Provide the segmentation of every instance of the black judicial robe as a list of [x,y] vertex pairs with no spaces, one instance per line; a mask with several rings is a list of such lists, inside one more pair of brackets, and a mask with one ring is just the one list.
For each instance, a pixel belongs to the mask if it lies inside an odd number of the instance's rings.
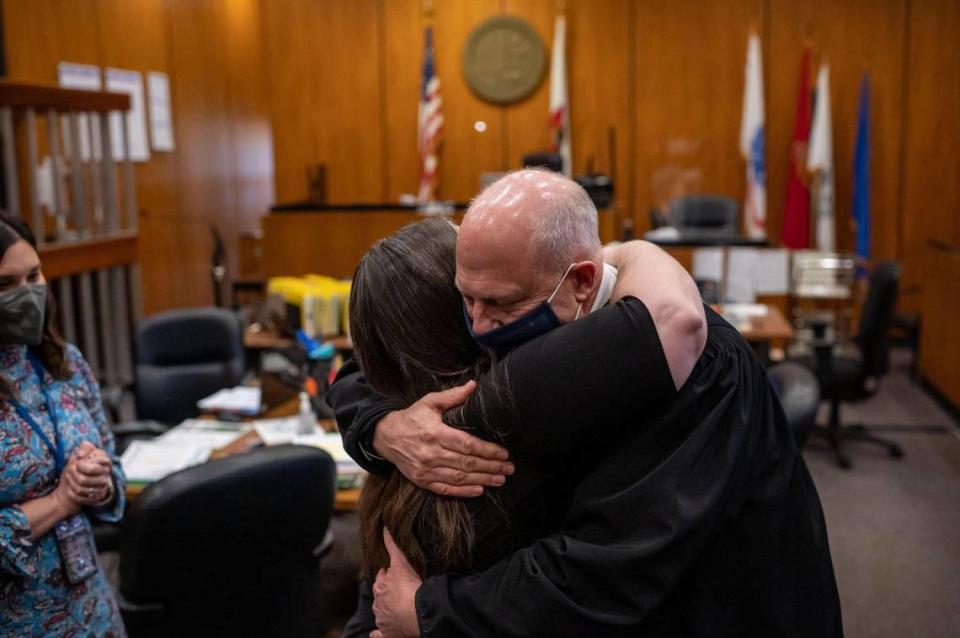
[[[508,514],[508,524],[498,523],[480,498],[476,506],[480,536],[474,574],[440,574],[427,577],[415,601],[423,636],[841,636],[839,604],[822,513],[816,491],[759,362],[737,331],[708,309],[708,344],[684,387],[675,392],[652,320],[641,302],[629,298],[518,348],[502,362],[515,398],[498,419],[513,419],[506,441],[518,469],[501,490],[489,490]],[[343,427],[343,415],[357,417],[387,409],[349,382],[334,389],[333,400]],[[466,422],[481,418],[468,407]]]

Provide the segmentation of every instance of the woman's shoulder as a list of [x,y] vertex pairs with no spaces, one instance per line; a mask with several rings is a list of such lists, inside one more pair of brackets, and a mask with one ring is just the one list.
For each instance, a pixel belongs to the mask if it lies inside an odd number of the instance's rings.
[[66,343],[64,347],[64,359],[72,376],[80,375],[85,378],[92,377],[92,372],[88,363],[79,348],[71,343]]

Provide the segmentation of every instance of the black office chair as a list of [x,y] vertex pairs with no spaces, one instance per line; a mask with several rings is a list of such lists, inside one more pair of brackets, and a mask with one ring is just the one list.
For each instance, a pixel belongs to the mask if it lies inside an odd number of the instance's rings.
[[712,240],[734,237],[739,234],[738,219],[738,203],[727,196],[699,194],[681,196],[673,200],[670,206],[670,220],[672,225],[676,227],[683,239],[692,240]]
[[897,444],[872,434],[863,425],[842,425],[840,415],[841,403],[858,401],[872,396],[879,385],[879,380],[888,372],[889,362],[888,333],[897,299],[900,265],[893,261],[881,261],[871,275],[866,299],[861,310],[859,330],[854,342],[857,347],[855,352],[847,354],[835,351],[836,342],[825,338],[825,325],[814,325],[815,341],[815,354],[797,358],[798,362],[813,370],[819,380],[823,396],[830,401],[830,415],[827,427],[815,427],[812,432],[827,439],[835,453],[838,465],[845,469],[851,468],[851,462],[842,449],[842,441],[850,439],[869,442],[884,447],[893,458],[903,457],[903,450]]
[[562,157],[559,153],[553,152],[538,152],[536,153],[530,153],[523,156],[522,161],[523,167],[542,168],[555,172],[561,172],[563,169],[563,162]]
[[798,447],[803,446],[815,421],[820,402],[820,387],[815,375],[804,366],[793,362],[783,362],[771,366],[767,371],[770,383],[782,406],[795,441]]
[[333,509],[336,467],[330,456],[317,448],[280,445],[184,469],[148,487],[133,504],[127,516],[120,553],[118,601],[130,638],[149,636],[308,636],[315,638],[325,631],[325,614],[319,586],[319,555],[330,546],[328,528]]
[[135,389],[138,419],[153,420],[167,424],[175,424],[198,414],[197,401],[221,389],[241,384],[246,368],[240,317],[232,311],[216,308],[195,308],[170,311],[152,316],[143,322],[138,330],[136,342],[137,358]]

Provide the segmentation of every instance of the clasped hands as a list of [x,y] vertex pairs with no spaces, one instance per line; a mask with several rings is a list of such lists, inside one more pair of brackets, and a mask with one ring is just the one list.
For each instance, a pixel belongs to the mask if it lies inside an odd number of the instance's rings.
[[106,452],[86,441],[81,443],[67,461],[54,494],[61,506],[71,515],[78,513],[84,507],[92,507],[103,506],[113,498],[112,462]]

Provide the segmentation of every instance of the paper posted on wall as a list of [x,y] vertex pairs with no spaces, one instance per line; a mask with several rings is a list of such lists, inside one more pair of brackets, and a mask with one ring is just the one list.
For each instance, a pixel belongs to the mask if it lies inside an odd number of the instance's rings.
[[728,255],[728,265],[725,300],[730,302],[739,303],[752,303],[755,299],[756,294],[755,279],[756,250],[751,248],[730,248]]
[[[65,88],[78,89],[94,91],[102,91],[101,68],[95,65],[61,62],[58,66],[58,84]],[[99,145],[100,134],[99,127],[99,122],[85,114],[79,114],[77,120],[80,154],[82,161],[88,161],[92,158],[100,160]],[[62,137],[66,156],[70,156],[73,143],[73,133],[71,129],[72,123],[64,117],[61,121]]]
[[723,280],[724,260],[724,248],[716,247],[700,248],[694,250],[692,260],[692,274],[694,279],[698,281],[713,281],[721,284]]
[[172,151],[175,149],[169,77],[166,73],[151,71],[147,73],[147,85],[149,106],[150,133],[153,151],[164,152]]
[[[110,113],[110,133],[114,161],[121,161],[124,157],[124,144],[125,132],[129,132],[128,146],[131,160],[141,162],[149,160],[150,154],[147,138],[146,109],[141,72],[112,68],[108,68],[105,73],[107,90],[111,92],[124,93],[130,95],[130,109],[127,113],[114,112]],[[124,116],[127,120],[127,124],[124,128]]]

